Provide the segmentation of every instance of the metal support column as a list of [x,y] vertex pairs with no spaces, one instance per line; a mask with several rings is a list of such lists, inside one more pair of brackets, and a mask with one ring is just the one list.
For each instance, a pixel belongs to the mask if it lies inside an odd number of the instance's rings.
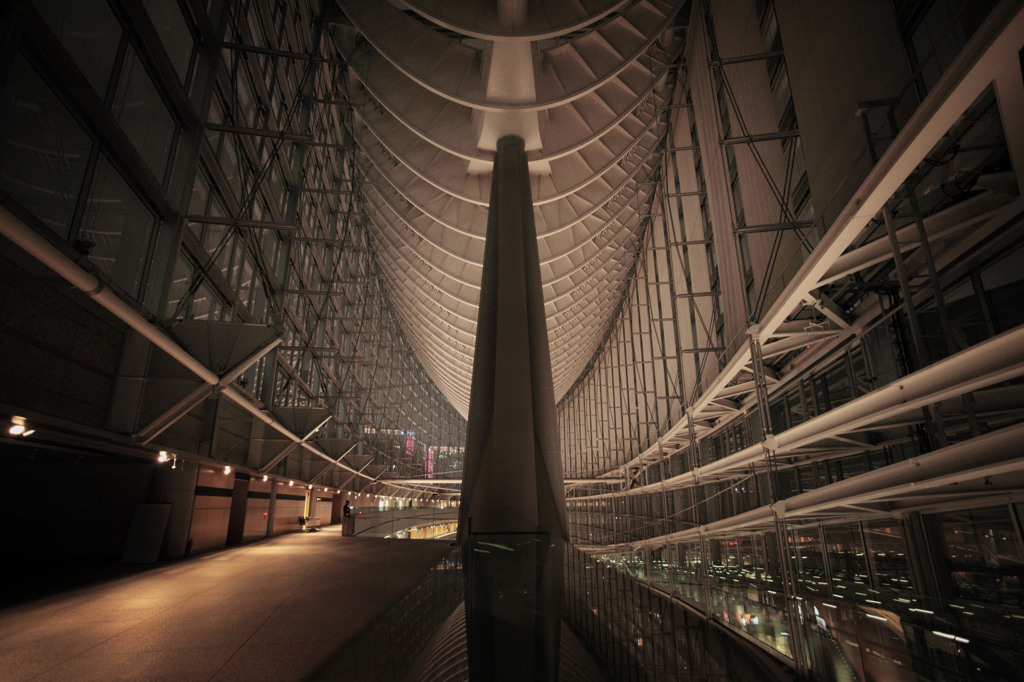
[[775,439],[772,424],[760,340],[760,325],[755,324],[748,329],[752,368],[760,420],[764,437],[762,443],[767,471],[768,497],[773,517],[781,577],[784,589],[787,618],[789,622],[791,634],[790,641],[794,660],[798,671],[806,671],[807,663],[804,656],[803,632],[798,609],[796,583],[793,573],[788,533],[784,517],[778,513],[775,504],[779,499]]

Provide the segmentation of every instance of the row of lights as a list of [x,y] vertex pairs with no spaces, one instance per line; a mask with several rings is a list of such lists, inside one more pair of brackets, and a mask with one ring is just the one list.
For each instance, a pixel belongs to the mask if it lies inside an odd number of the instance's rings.
[[[31,428],[26,419],[21,416],[15,415],[11,417],[7,431],[9,435],[14,436],[28,437],[33,435],[37,431],[33,428]],[[171,469],[177,469],[177,454],[164,450],[160,450],[157,457],[158,463],[172,462]],[[225,465],[223,471],[225,475],[231,474],[232,469],[231,465]],[[264,474],[262,478],[263,482],[267,482],[269,478],[268,474]],[[314,486],[308,483],[307,489],[312,491]],[[290,480],[288,484],[290,487],[294,486],[294,481]],[[330,488],[324,487],[323,492],[329,492]],[[356,492],[355,496],[358,500],[361,494]],[[413,498],[411,499],[421,500],[426,499],[422,497]],[[412,498],[400,498],[407,502]],[[378,499],[380,495],[374,494],[373,498]],[[342,493],[342,489],[337,489],[338,494]],[[366,497],[369,498],[369,492]]]
[[[36,430],[30,426],[25,418],[21,416],[16,415],[11,417],[10,424],[7,430],[9,435],[14,436],[28,437],[34,434]],[[172,462],[172,469],[177,469],[177,455],[164,450],[158,452],[157,460],[159,463]],[[414,498],[396,498],[407,502],[411,500],[421,501],[428,498],[422,496]],[[225,465],[223,472],[226,475],[231,474],[232,469],[231,465]],[[270,478],[265,473],[261,479],[266,483]],[[294,480],[289,480],[289,486],[294,486]],[[314,485],[308,484],[307,489],[312,490]],[[361,493],[356,493],[354,497],[359,498]],[[325,487],[323,492],[329,492],[329,488]],[[379,495],[373,494],[374,499],[378,499]],[[337,488],[339,494],[343,491]]]
[[[172,469],[177,469],[177,455],[164,450],[158,452],[157,462],[162,463],[172,461]],[[22,435],[27,436],[33,434],[34,430],[25,431],[23,418],[19,417],[12,417],[12,423],[16,420],[22,420],[20,425],[21,430],[15,432],[16,425],[12,425],[8,431],[13,435]],[[407,502],[411,500],[421,500],[428,499],[421,496],[416,498],[396,498]],[[223,471],[225,475],[231,474],[232,469],[231,465],[225,465]],[[266,482],[269,480],[269,475],[264,474],[261,481]],[[290,479],[287,486],[294,487],[295,481]],[[307,484],[307,490],[313,490],[313,484]],[[322,492],[329,492],[330,488],[324,487]],[[342,494],[342,489],[336,489],[337,494]],[[372,498],[379,499],[380,495],[374,494]],[[355,498],[359,498],[362,493],[356,493]],[[370,496],[368,492],[367,496],[368,500]]]

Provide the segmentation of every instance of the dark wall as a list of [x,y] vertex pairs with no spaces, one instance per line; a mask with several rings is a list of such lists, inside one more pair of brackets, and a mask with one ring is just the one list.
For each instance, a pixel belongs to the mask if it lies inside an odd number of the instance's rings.
[[157,463],[137,458],[42,449],[29,446],[0,445],[4,466],[0,486],[0,529],[5,557],[19,557],[16,561],[30,563],[73,561],[118,562],[137,503],[146,502]]
[[[83,424],[102,427],[105,422],[123,337],[124,326],[67,283],[36,264],[35,270],[7,258],[0,259],[0,404],[12,405]],[[6,241],[0,241],[9,254],[12,249]]]

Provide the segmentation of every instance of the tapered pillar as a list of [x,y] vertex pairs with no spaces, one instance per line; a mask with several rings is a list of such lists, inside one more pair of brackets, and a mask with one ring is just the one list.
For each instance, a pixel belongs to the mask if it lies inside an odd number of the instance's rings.
[[527,160],[522,139],[510,135],[499,140],[495,158],[485,250],[464,467],[459,530],[467,576],[466,605],[469,664],[471,680],[557,680],[563,557],[566,529],[563,485],[545,314]]

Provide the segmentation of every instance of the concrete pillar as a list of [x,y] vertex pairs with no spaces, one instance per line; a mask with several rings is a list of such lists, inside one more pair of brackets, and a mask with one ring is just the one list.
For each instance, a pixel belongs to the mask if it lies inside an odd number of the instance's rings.
[[332,499],[331,516],[329,523],[333,525],[341,522],[342,518],[342,509],[345,495],[335,493]]
[[197,478],[199,469],[198,464],[177,460],[173,465],[165,464],[157,469],[152,482],[149,502],[157,503],[171,503],[171,509],[164,535],[163,545],[160,555],[161,560],[180,558],[185,555],[189,537]]
[[274,534],[274,529],[277,493],[280,482],[276,479],[272,479],[269,494],[269,501],[267,519],[266,537],[272,537]]
[[235,546],[242,544],[247,512],[250,474],[236,471],[229,515],[226,545]]
[[494,166],[483,271],[466,446],[459,531],[467,577],[466,597],[467,643],[471,679],[557,679],[561,606],[562,566],[566,529],[564,495],[546,322],[527,161],[522,138],[507,136],[498,141]]

